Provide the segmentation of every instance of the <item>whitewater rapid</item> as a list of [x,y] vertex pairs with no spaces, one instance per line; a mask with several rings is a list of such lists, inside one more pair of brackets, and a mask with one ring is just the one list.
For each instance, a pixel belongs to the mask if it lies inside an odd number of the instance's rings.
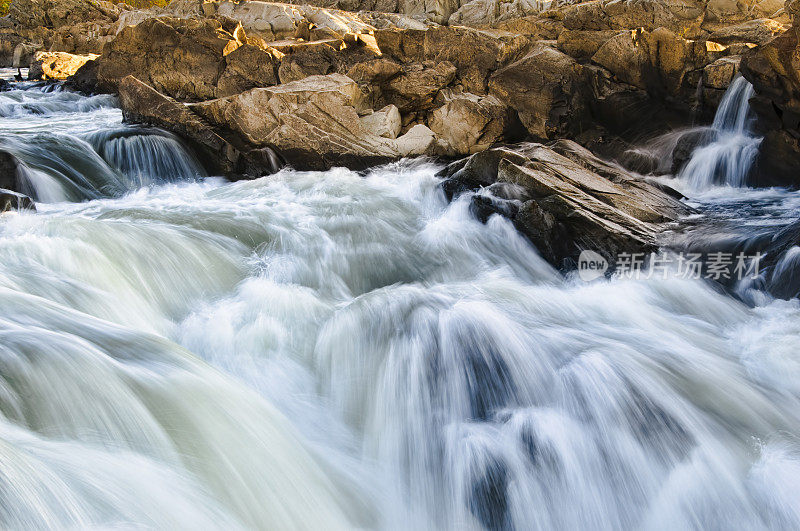
[[[440,189],[436,165],[422,161],[397,163],[363,174],[337,169],[322,173],[286,170],[254,181],[231,183],[199,174],[171,176],[168,164],[193,158],[178,141],[162,132],[135,130],[142,143],[108,146],[125,127],[111,99],[91,109],[10,115],[0,119],[3,146],[28,146],[32,193],[41,192],[38,212],[0,215],[0,527],[11,529],[111,528],[204,529],[795,529],[800,527],[800,358],[800,304],[765,295],[751,305],[707,282],[677,278],[613,279],[586,283],[553,270],[504,218],[493,216],[483,225],[470,214],[468,196],[448,203]],[[697,202],[747,216],[747,190],[738,204],[708,191]],[[776,190],[768,202],[790,222],[797,194]],[[32,147],[28,135],[40,135],[40,145],[57,146],[58,166]],[[66,149],[80,149],[95,165],[69,165]],[[131,163],[153,139],[163,149]],[[29,96],[44,104],[64,93]],[[73,173],[86,179],[82,189],[70,185]],[[79,203],[68,193],[85,193]]]

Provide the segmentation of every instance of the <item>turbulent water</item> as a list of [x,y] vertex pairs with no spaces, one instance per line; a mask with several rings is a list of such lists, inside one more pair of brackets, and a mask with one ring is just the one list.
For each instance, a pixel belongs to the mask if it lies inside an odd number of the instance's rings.
[[[509,223],[496,215],[483,225],[471,216],[467,196],[447,204],[431,163],[389,165],[363,175],[341,169],[320,173],[283,172],[253,181],[232,183],[204,176],[190,153],[167,133],[125,127],[111,97],[86,98],[40,85],[0,94],[2,145],[24,161],[27,189],[39,200],[38,212],[0,216],[0,528],[317,529],[797,529],[800,525],[800,360],[800,306],[797,300],[776,300],[764,292],[750,305],[705,281],[676,278],[614,279],[586,283],[551,269]],[[692,199],[721,232],[750,229],[727,221],[744,217],[759,230],[773,233],[790,224],[800,196],[788,191],[711,189]]]
[[753,86],[741,76],[735,79],[721,101],[714,120],[708,133],[711,137],[711,142],[695,150],[692,157],[682,170],[678,177],[686,181],[693,190],[704,190],[716,184],[740,187],[746,184],[747,176],[754,161],[762,139],[754,135],[750,129],[752,118],[749,106],[749,100],[753,94]]

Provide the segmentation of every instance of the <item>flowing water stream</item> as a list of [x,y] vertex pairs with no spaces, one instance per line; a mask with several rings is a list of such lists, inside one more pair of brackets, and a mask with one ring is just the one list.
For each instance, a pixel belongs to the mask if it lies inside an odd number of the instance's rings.
[[[796,529],[800,527],[800,303],[774,298],[761,289],[748,303],[706,281],[677,278],[615,279],[586,283],[553,270],[506,220],[494,215],[485,225],[471,217],[467,196],[447,204],[431,163],[402,161],[361,175],[343,169],[308,173],[286,170],[258,180],[233,183],[205,176],[191,153],[167,133],[124,126],[111,97],[88,98],[51,87],[29,85],[0,95],[0,145],[23,160],[26,190],[38,200],[38,212],[0,215],[0,527],[9,529],[120,528],[197,529]],[[714,239],[699,227],[716,226],[714,236],[774,234],[794,221],[800,193],[711,187],[691,198],[709,221],[681,237]]]

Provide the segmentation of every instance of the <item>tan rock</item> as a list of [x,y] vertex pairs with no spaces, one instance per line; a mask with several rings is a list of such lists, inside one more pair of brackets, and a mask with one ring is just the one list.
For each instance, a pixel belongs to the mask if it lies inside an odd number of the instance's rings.
[[639,88],[645,88],[643,73],[643,68],[649,61],[647,50],[643,47],[641,39],[641,32],[633,30],[620,33],[604,43],[592,57],[592,61],[610,71],[618,80]]
[[225,56],[225,69],[217,81],[216,96],[223,97],[239,93],[254,88],[274,85],[278,83],[277,68],[278,64],[273,55],[259,47],[249,44],[244,44]]
[[379,111],[375,111],[365,115],[360,118],[361,124],[365,131],[373,135],[393,139],[397,138],[400,133],[402,126],[402,119],[399,111],[397,107],[393,105],[388,105]]
[[447,61],[456,66],[458,77],[465,90],[481,94],[485,93],[488,75],[502,66],[520,57],[530,46],[530,40],[525,36],[498,30],[480,30],[464,27],[449,27],[441,26],[423,30],[399,30],[395,29],[377,30],[375,34],[378,46],[385,55],[395,58],[404,63],[430,60],[439,62]]
[[564,30],[558,36],[557,42],[559,50],[572,57],[580,59],[587,59],[595,55],[602,45],[612,38],[621,33],[617,30],[593,31],[571,30]]
[[370,85],[380,85],[400,74],[402,71],[401,65],[389,59],[377,59],[356,64],[347,72],[347,76],[359,83],[364,83]]
[[[136,26],[124,28],[107,47],[103,55],[97,59],[94,83],[99,90],[114,91],[124,77],[133,75],[163,93],[176,99],[194,101],[214,98],[218,95],[217,84],[229,65],[226,56],[247,42],[243,30],[239,27],[231,27],[232,32],[225,29],[220,21],[215,19],[183,19],[160,17],[146,20]],[[251,59],[258,54],[254,49],[249,49],[231,59],[232,68],[225,77],[225,86],[223,92],[229,92],[237,82],[232,82],[232,78],[248,80],[253,83],[261,76],[268,75],[268,68],[249,74],[244,72],[247,61],[243,65],[239,59]],[[78,75],[83,77],[86,72],[82,68]],[[261,54],[265,62],[270,60]]]
[[365,96],[355,81],[341,74],[331,74],[326,76],[311,76],[302,80],[271,87],[253,89],[237,95],[191,105],[189,109],[201,116],[219,130],[225,131],[253,146],[274,148],[283,159],[299,169],[325,169],[341,165],[353,168],[363,168],[411,155],[433,152],[436,145],[435,135],[423,126],[415,127],[401,137],[394,139],[374,135],[364,128],[358,113],[364,114]]
[[701,26],[705,17],[704,2],[692,0],[594,0],[557,8],[556,13],[561,19],[566,29],[579,30],[592,30],[633,29],[642,28],[648,31],[652,31],[660,27],[664,27],[689,38],[697,37],[702,33]]
[[437,148],[437,141],[435,133],[426,126],[422,124],[417,124],[410,129],[403,135],[397,138],[394,144],[397,153],[402,157],[407,157],[425,155],[433,155]]
[[564,135],[577,127],[579,122],[586,117],[585,102],[581,91],[582,66],[572,58],[549,46],[539,44],[519,61],[499,70],[492,75],[490,83],[490,93],[516,110],[522,123],[531,135],[538,138],[551,138]]
[[90,21],[96,21],[113,22],[119,16],[120,8],[109,2],[94,0],[13,0],[9,7],[9,16],[17,25],[28,28],[46,27],[56,29]]
[[0,188],[0,214],[23,211],[27,210],[32,211],[36,210],[35,204],[31,198],[25,195],[6,189]]
[[730,56],[718,59],[705,67],[703,71],[703,83],[704,87],[725,91],[738,73],[740,61],[740,56]]
[[764,44],[776,36],[782,33],[788,28],[783,24],[774,20],[768,19],[756,19],[725,27],[713,32],[708,38],[709,41],[725,44],[729,44],[741,42],[760,44]]
[[437,63],[427,62],[423,64],[415,64],[403,66],[399,75],[392,78],[388,81],[383,92],[387,101],[397,106],[403,112],[425,110],[432,107],[434,99],[440,90],[446,87],[455,79],[456,67],[450,63],[446,61]]
[[447,95],[445,105],[432,112],[429,121],[430,128],[446,146],[449,155],[465,155],[475,153],[486,149],[503,138],[510,124],[510,108],[494,96],[487,96],[483,97],[468,93]]
[[278,3],[253,1],[245,2],[222,2],[217,11],[220,15],[239,21],[248,33],[260,36],[266,40],[273,40],[294,37],[300,24],[307,22],[303,13],[299,6]]
[[278,74],[281,84],[299,80],[312,75],[325,75],[336,71],[337,53],[339,49],[334,47],[339,41],[326,40],[300,44],[295,47],[283,57],[278,70]]
[[63,52],[36,52],[34,59],[30,66],[28,79],[58,80],[65,80],[76,73],[87,61],[91,61],[97,59],[98,55],[76,55]]
[[449,16],[459,8],[459,0],[399,0],[400,13],[413,16],[423,16],[432,21],[441,24],[447,23]]

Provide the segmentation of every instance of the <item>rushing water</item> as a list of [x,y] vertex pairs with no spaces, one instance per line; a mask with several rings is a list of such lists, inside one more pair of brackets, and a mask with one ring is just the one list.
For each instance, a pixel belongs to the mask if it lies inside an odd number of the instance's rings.
[[[167,134],[124,127],[112,102],[29,86],[24,92],[0,94],[2,105],[36,104],[44,112],[9,112],[0,121],[1,140],[26,163],[29,187],[39,200],[39,212],[0,216],[0,528],[317,529],[797,529],[800,525],[800,358],[800,306],[797,300],[773,300],[767,293],[750,306],[703,281],[677,278],[583,282],[553,271],[507,221],[495,215],[483,225],[470,215],[468,197],[446,203],[432,164],[405,162],[376,169],[365,176],[341,169],[321,173],[288,171],[246,183],[202,178],[189,153]],[[736,213],[767,233],[790,224],[800,195],[779,190],[763,192],[742,190],[693,197],[722,233]]]
[[740,187],[746,184],[747,177],[758,151],[762,139],[751,132],[752,117],[749,107],[749,100],[753,94],[753,87],[747,80],[740,76],[733,81],[720,104],[709,132],[711,142],[696,149],[691,158],[678,177],[688,182],[689,186],[695,190],[704,190],[716,184]]

